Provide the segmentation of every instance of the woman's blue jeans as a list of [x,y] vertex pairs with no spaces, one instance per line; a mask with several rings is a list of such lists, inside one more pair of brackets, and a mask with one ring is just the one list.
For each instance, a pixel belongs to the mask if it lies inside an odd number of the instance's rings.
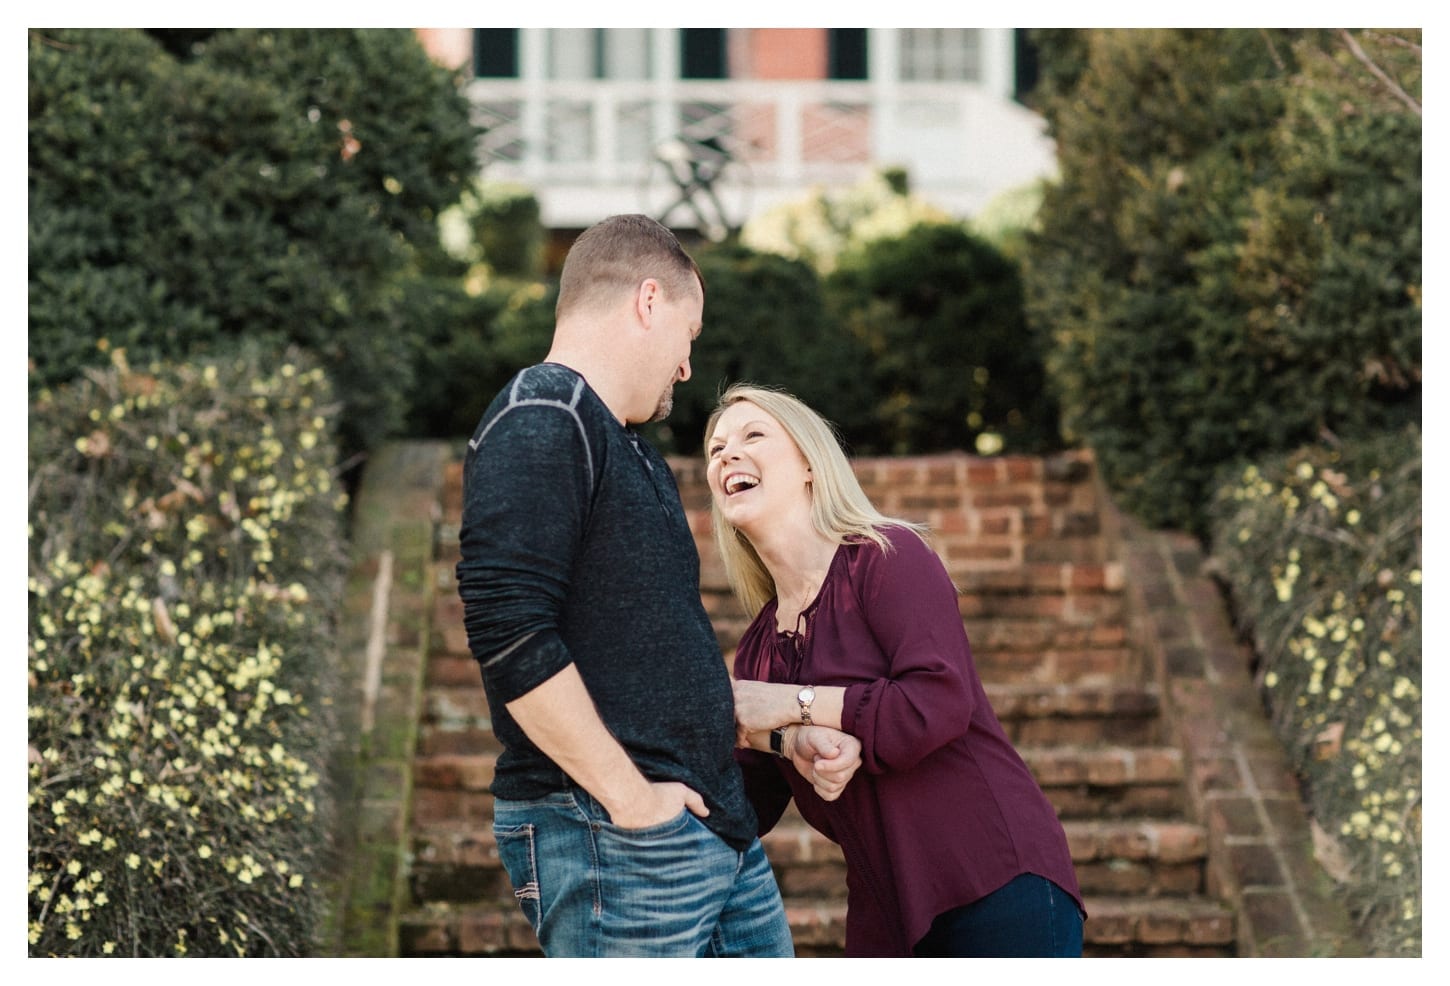
[[928,933],[914,948],[917,957],[1081,957],[1083,945],[1083,920],[1074,898],[1045,877],[1024,873],[996,891],[971,904],[948,911],[937,917]]
[[576,788],[533,801],[495,801],[494,828],[500,854],[520,904],[548,957],[649,956],[659,957],[738,956],[792,957],[795,952],[775,878],[758,839],[744,853],[736,851],[687,810],[668,822],[642,830],[623,829],[609,823],[607,813],[583,788]]

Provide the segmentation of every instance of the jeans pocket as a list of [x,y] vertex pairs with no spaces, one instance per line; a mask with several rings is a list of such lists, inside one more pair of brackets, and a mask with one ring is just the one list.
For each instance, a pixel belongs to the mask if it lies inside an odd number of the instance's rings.
[[658,824],[638,829],[624,828],[606,820],[598,823],[601,833],[625,842],[641,844],[676,836],[688,828],[695,817],[688,808],[683,808],[678,815]]
[[536,935],[540,932],[541,917],[540,892],[535,834],[536,830],[534,824],[523,824],[516,826],[495,826],[495,836],[501,861],[509,877],[517,902]]

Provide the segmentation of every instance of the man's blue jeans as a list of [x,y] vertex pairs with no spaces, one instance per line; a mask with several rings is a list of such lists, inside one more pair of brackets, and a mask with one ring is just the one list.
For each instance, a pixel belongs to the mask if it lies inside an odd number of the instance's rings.
[[758,839],[744,853],[734,850],[687,810],[668,822],[642,830],[623,829],[609,823],[607,813],[586,791],[578,787],[534,801],[495,801],[494,829],[500,854],[520,904],[547,956],[651,956],[660,957],[723,956],[793,957],[793,944],[776,881]]

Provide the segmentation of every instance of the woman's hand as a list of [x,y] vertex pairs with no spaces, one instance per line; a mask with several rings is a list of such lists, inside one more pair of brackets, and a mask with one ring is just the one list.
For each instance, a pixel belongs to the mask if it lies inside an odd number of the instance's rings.
[[861,764],[861,745],[856,737],[829,727],[814,725],[794,725],[786,728],[783,743],[784,750],[799,773],[811,782],[816,793],[826,802],[836,800]]
[[735,680],[733,688],[738,740],[742,741],[747,734],[758,731],[766,731],[782,726],[800,722],[800,708],[796,697],[800,689],[800,685],[762,682],[749,680]]

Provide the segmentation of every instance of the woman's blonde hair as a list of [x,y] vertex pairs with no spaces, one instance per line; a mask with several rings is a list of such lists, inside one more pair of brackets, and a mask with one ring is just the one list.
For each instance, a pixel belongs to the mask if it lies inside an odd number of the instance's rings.
[[[732,405],[747,401],[776,419],[802,454],[812,474],[812,522],[817,532],[837,544],[864,538],[889,551],[891,546],[879,528],[897,525],[924,536],[925,526],[880,514],[863,491],[830,423],[801,400],[781,390],[739,382],[728,388],[721,396],[705,427],[706,452],[721,415]],[[776,594],[773,578],[746,536],[725,520],[712,497],[711,514],[713,536],[732,590],[752,619]]]

